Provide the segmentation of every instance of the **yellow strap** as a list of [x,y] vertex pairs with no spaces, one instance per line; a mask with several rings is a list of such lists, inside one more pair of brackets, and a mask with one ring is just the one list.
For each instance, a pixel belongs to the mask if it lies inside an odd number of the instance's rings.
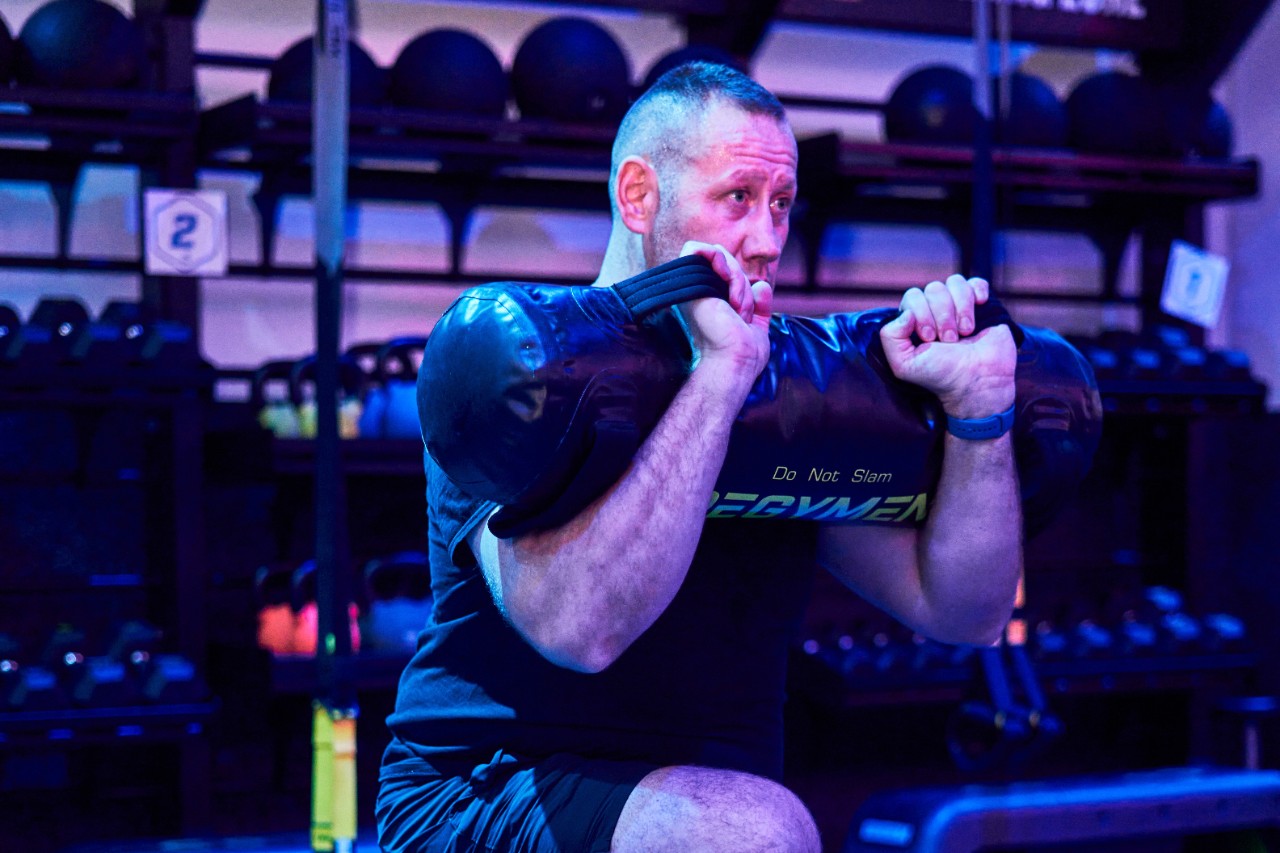
[[340,844],[345,841],[354,841],[357,829],[356,728],[356,718],[350,714],[334,720],[333,729],[332,829],[332,837],[335,843]]
[[327,853],[334,850],[334,721],[330,711],[317,701],[313,706],[313,762],[312,785],[311,850]]

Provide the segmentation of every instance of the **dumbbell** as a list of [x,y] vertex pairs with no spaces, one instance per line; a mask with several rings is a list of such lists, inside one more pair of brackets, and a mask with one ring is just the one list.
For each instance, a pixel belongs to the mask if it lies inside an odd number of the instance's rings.
[[1071,656],[1071,644],[1066,633],[1047,620],[1042,620],[1036,623],[1035,629],[1029,638],[1029,645],[1034,656],[1040,660],[1062,660]]
[[1196,653],[1201,645],[1203,630],[1198,619],[1182,611],[1183,601],[1181,593],[1168,587],[1152,586],[1145,591],[1146,608],[1159,636],[1162,650],[1172,654]]
[[1094,371],[1095,376],[1099,381],[1110,380],[1119,376],[1120,366],[1119,357],[1116,351],[1095,338],[1071,338],[1070,341],[1090,364]]
[[136,705],[140,700],[139,686],[130,668],[123,662],[108,656],[90,656],[85,658],[72,682],[70,693],[74,703],[86,707],[114,707]]
[[135,687],[135,697],[154,702],[174,703],[201,700],[207,695],[207,689],[195,673],[194,666],[180,656],[160,654],[164,631],[142,620],[130,620],[117,628],[109,644],[107,656],[123,665]]
[[[316,356],[312,355],[299,360],[291,367],[289,378],[289,399],[297,414],[298,436],[302,438],[315,438],[317,426],[317,409],[315,387]],[[340,392],[339,407],[339,436],[345,439],[356,438],[360,433],[364,376],[355,359],[344,356],[338,359],[338,379]]]
[[874,658],[870,651],[856,641],[852,635],[845,633],[826,641],[811,638],[802,645],[803,651],[823,663],[823,665],[843,679],[852,680],[870,672],[874,669]]
[[1023,763],[1042,751],[1062,734],[1063,725],[1047,704],[1037,681],[1027,648],[1017,643],[1003,643],[998,646],[978,648],[973,656],[980,679],[981,694],[961,704],[948,719],[946,730],[947,745],[955,763],[962,769],[979,770]]
[[1201,621],[1203,631],[1204,645],[1210,650],[1218,653],[1239,651],[1246,646],[1246,630],[1243,620],[1233,615],[1225,613],[1214,613],[1205,615]]
[[397,652],[409,651],[414,648],[418,634],[425,626],[432,612],[431,576],[427,555],[417,551],[407,551],[369,561],[364,567],[363,575],[368,606],[363,636],[370,649]]
[[64,622],[57,626],[51,634],[42,655],[42,662],[55,676],[67,695],[75,704],[87,707],[103,707],[135,704],[138,698],[136,686],[123,663],[108,656],[88,654],[89,644],[84,632]]
[[7,698],[12,689],[17,682],[20,668],[19,659],[21,655],[20,647],[16,640],[7,634],[0,634],[0,705],[7,704]]
[[28,665],[20,668],[17,672],[17,677],[7,695],[6,702],[7,710],[16,711],[49,711],[66,709],[70,703],[66,691],[60,683],[54,671],[40,665]]
[[148,366],[170,370],[191,368],[201,362],[191,329],[180,323],[159,319],[152,310],[139,302],[110,301],[95,321],[86,325],[77,336],[72,349],[73,357],[86,360],[96,368],[110,371],[128,366]]
[[159,628],[142,620],[129,620],[116,628],[108,644],[107,656],[120,662],[136,671],[144,670],[160,649],[164,633]]
[[1249,382],[1253,379],[1250,369],[1250,363],[1248,355],[1244,351],[1229,349],[1209,351],[1206,355],[1205,372],[1206,377],[1212,380],[1222,381]]
[[1193,344],[1187,331],[1181,328],[1161,325],[1149,330],[1144,337],[1147,343],[1161,352],[1161,371],[1164,378],[1181,381],[1196,381],[1204,379],[1207,356],[1205,350]]
[[81,333],[89,323],[89,313],[83,303],[73,298],[46,297],[40,300],[25,324],[19,327],[17,339],[9,347],[11,357],[19,360],[24,367],[44,367],[69,363],[76,359],[74,346]]
[[160,654],[151,659],[142,678],[140,692],[143,698],[152,703],[173,704],[198,702],[207,698],[209,692],[205,682],[198,673],[194,664],[183,656],[172,654]]
[[20,644],[9,635],[0,635],[0,711],[42,711],[59,710],[68,706],[69,702],[64,689],[59,683],[55,673],[47,667],[24,662]]
[[1119,649],[1125,656],[1143,656],[1152,654],[1158,649],[1158,634],[1154,625],[1141,619],[1135,614],[1131,612],[1117,624],[1116,632],[1119,642]]

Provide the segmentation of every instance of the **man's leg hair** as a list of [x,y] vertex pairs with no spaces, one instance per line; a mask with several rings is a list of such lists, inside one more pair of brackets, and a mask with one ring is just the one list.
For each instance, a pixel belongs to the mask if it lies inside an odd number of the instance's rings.
[[704,853],[820,853],[821,846],[816,824],[801,800],[785,787],[773,781],[747,773],[691,766],[660,768],[646,776],[627,799],[612,839],[612,853],[627,853],[665,851],[698,851]]

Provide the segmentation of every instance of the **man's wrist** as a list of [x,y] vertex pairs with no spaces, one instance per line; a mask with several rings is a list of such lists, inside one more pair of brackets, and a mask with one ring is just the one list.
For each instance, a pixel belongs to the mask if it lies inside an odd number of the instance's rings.
[[990,416],[975,418],[965,418],[947,415],[947,429],[952,435],[965,440],[988,440],[998,438],[1007,433],[1013,427],[1016,405],[1010,405],[1007,409]]

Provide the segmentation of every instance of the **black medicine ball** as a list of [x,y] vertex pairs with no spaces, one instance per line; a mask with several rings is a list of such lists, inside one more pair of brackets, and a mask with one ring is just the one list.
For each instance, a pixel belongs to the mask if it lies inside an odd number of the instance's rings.
[[581,18],[563,17],[550,20],[534,29],[520,45],[512,65],[512,86],[522,117],[577,122],[611,123],[619,121],[629,105],[630,81],[628,62],[621,48],[608,32],[593,22]]
[[52,0],[34,13],[23,26],[19,38],[16,73],[18,81],[25,84],[76,89],[111,89],[128,87],[138,81],[146,60],[145,45],[140,27],[116,7],[101,0]]
[[703,44],[690,44],[672,51],[659,58],[649,70],[640,89],[641,93],[649,89],[663,74],[686,63],[698,61],[728,66],[745,74],[747,70],[739,60],[721,48]]
[[1010,105],[1007,114],[1003,111],[998,82],[993,82],[994,93],[993,102],[998,116],[996,138],[999,143],[1016,146],[1043,147],[1065,147],[1068,139],[1068,125],[1066,108],[1051,87],[1040,78],[1016,71],[1009,78]]
[[1231,119],[1223,106],[1214,99],[1207,89],[1200,88],[1189,90],[1179,87],[1164,91],[1162,99],[1170,132],[1172,153],[1179,156],[1191,156],[1209,159],[1225,159],[1231,156],[1233,149],[1233,129]]
[[1066,101],[1071,146],[1083,151],[1128,155],[1158,155],[1171,153],[1171,147],[1166,130],[1167,124],[1157,92],[1146,80],[1134,75],[1113,71],[1092,75],[1079,82]]
[[438,29],[421,34],[404,47],[390,72],[389,97],[394,104],[408,108],[501,118],[505,113],[508,91],[506,74],[499,60],[485,43],[470,33],[452,29]]
[[933,65],[914,70],[896,86],[885,107],[885,129],[888,140],[935,143],[971,143],[979,116],[973,102],[973,83],[969,75],[953,66]]
[[[271,66],[267,97],[272,101],[309,103],[311,99],[314,65],[313,50],[313,37],[307,37],[291,45]],[[349,41],[349,71],[350,105],[361,107],[378,107],[384,103],[386,86],[385,75],[365,49],[354,41]]]
[[12,79],[14,71],[15,47],[11,33],[6,22],[0,16],[0,87],[7,86]]

